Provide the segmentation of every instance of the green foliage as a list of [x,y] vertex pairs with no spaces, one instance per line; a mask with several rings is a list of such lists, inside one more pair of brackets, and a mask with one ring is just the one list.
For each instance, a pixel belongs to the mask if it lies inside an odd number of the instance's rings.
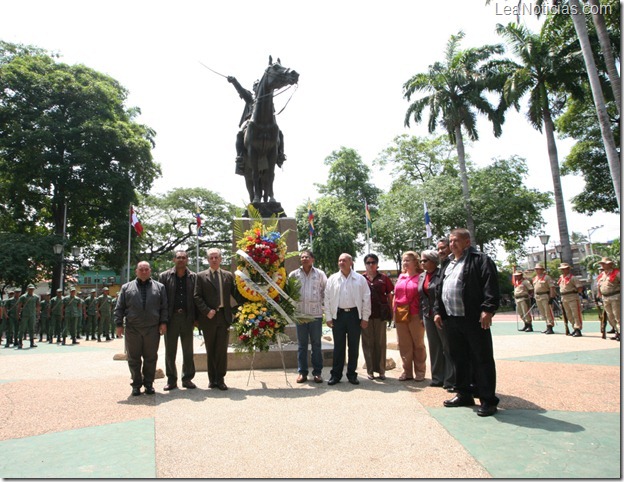
[[296,211],[296,217],[299,241],[301,245],[311,248],[315,256],[315,265],[324,270],[328,275],[338,270],[338,259],[341,253],[349,253],[355,258],[364,245],[358,238],[361,227],[360,219],[364,219],[363,214],[356,218],[342,199],[332,196],[323,196],[311,204],[314,215],[315,234],[313,238],[312,246],[309,246],[307,215],[308,211],[307,204],[299,206]]
[[67,207],[67,235],[72,245],[85,247],[86,255],[116,269],[124,263],[128,221],[128,207],[136,198],[135,190],[147,193],[161,168],[153,162],[151,152],[155,133],[148,127],[133,121],[139,110],[126,108],[127,91],[114,79],[82,65],[70,65],[55,61],[57,57],[37,48],[3,43],[0,48],[0,196],[3,200],[0,210],[0,220],[5,230],[18,233],[62,234],[65,208]]
[[205,249],[209,247],[220,247],[225,254],[230,252],[232,235],[230,220],[238,214],[237,208],[212,191],[202,188],[175,188],[166,193],[145,196],[141,203],[141,221],[144,227],[143,236],[135,238],[136,251],[135,261],[139,262],[139,258],[150,261],[153,272],[160,272],[170,268],[175,250],[180,249],[186,250],[189,256],[189,267],[195,271],[197,260],[196,256],[197,232],[195,215],[198,207],[202,218],[202,234],[199,238],[200,258],[200,270],[205,260]]
[[8,286],[25,288],[29,283],[37,283],[47,278],[55,262],[59,259],[53,252],[53,245],[61,240],[55,236],[44,237],[37,234],[11,233],[0,233],[0,283],[3,291]]

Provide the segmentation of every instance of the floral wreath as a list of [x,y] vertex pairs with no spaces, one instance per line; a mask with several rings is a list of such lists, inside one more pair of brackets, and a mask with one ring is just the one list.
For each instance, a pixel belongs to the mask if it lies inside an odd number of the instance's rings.
[[287,277],[284,262],[288,255],[285,234],[277,231],[277,222],[270,226],[266,226],[257,219],[250,229],[243,232],[237,244],[238,252],[236,283],[238,290],[247,301],[238,307],[238,311],[232,327],[237,336],[235,350],[248,352],[269,351],[269,344],[288,339],[284,333],[285,328],[294,316],[295,312],[295,302],[299,297],[299,284],[296,279]]

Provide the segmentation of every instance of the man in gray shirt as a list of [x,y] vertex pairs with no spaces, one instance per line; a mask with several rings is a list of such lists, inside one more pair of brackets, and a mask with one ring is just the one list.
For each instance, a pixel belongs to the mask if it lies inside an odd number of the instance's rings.
[[168,314],[167,294],[164,285],[150,278],[151,272],[150,264],[144,260],[137,264],[136,273],[136,279],[123,285],[119,293],[114,313],[117,335],[121,336],[124,331],[123,323],[125,318],[125,342],[132,382],[132,395],[137,396],[141,394],[140,388],[144,385],[146,394],[155,394],[154,383],[160,336],[167,332]]

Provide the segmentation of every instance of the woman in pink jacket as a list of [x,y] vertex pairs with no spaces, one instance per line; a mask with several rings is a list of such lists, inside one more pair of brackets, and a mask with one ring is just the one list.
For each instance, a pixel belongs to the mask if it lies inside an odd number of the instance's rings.
[[[406,251],[402,257],[402,263],[403,273],[399,276],[395,286],[395,295],[393,309],[393,313],[396,327],[399,350],[403,365],[403,372],[398,380],[402,381],[414,379],[420,381],[424,380],[426,371],[426,359],[427,355],[424,340],[425,329],[420,312],[418,285],[420,274],[422,270],[418,254],[412,251]],[[408,316],[401,316],[404,311],[408,311]]]

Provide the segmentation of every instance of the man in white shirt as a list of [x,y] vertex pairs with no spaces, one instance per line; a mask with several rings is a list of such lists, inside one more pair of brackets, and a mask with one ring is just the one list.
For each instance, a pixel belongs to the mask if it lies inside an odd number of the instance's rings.
[[324,296],[327,279],[326,274],[321,270],[313,266],[314,256],[311,250],[303,250],[300,255],[301,267],[290,273],[289,277],[296,278],[300,284],[300,297],[298,303],[298,312],[313,317],[313,321],[297,324],[298,350],[298,374],[297,383],[303,383],[307,381],[308,371],[308,342],[311,346],[312,373],[315,383],[322,383],[322,369],[323,365],[322,350],[322,321]]
[[349,382],[355,385],[359,384],[356,371],[358,359],[361,328],[367,328],[371,311],[370,290],[365,278],[353,270],[353,260],[350,254],[342,253],[338,259],[339,271],[328,278],[325,294],[325,301],[324,306],[327,326],[332,328],[334,342],[333,365],[328,385],[334,385],[340,382],[344,367],[346,347],[348,342],[348,352],[347,375]]

